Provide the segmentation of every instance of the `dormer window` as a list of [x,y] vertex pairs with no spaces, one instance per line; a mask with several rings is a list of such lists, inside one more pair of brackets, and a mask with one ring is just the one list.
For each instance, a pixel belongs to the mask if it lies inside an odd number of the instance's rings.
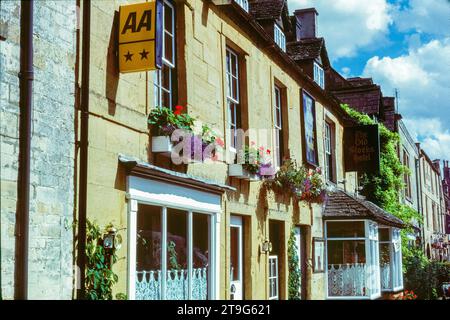
[[247,12],[249,11],[249,7],[248,0],[235,0],[236,3],[240,6]]
[[279,26],[275,23],[274,26],[274,40],[276,44],[280,47],[282,51],[286,52],[286,40],[285,35]]
[[324,71],[322,67],[318,64],[315,61],[314,64],[314,81],[323,89],[325,89],[325,82]]

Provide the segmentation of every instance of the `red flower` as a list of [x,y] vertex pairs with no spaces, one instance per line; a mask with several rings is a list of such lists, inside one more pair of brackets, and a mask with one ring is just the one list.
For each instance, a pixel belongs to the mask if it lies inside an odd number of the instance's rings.
[[266,151],[269,156],[271,154],[271,150],[269,149],[266,150]]
[[175,107],[176,111],[173,113],[176,115],[180,115],[183,109],[184,109],[183,106],[178,105],[176,106]]
[[220,138],[216,138],[215,141],[220,147],[224,147],[224,141]]

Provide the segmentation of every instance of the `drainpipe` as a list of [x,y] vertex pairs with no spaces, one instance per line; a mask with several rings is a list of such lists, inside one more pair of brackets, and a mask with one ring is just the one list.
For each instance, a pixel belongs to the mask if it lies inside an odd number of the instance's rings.
[[90,46],[90,0],[85,0],[83,3],[82,50],[82,71],[81,94],[81,100],[80,139],[79,143],[80,149],[80,162],[79,185],[79,201],[78,234],[78,243],[77,262],[80,272],[80,288],[77,288],[77,299],[85,299],[85,273],[86,257],[85,253],[86,243],[86,228],[87,206],[87,188],[88,154],[88,139],[89,105],[89,88]]
[[15,233],[16,238],[15,251],[15,276],[14,299],[24,300],[28,298],[28,250],[29,228],[30,168],[31,146],[32,85],[34,76],[33,61],[33,1],[27,1],[21,0],[20,33],[20,71],[19,75],[20,83],[20,103],[19,144],[18,185],[18,199],[17,203]]

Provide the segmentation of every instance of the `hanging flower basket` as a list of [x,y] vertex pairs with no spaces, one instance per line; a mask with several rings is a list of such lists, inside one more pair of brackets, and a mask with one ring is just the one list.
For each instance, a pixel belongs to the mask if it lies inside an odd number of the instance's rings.
[[306,201],[310,203],[321,203],[325,201],[327,196],[326,187],[322,180],[320,168],[313,170],[303,167],[298,167],[295,160],[286,160],[283,164],[279,171],[276,174],[273,180],[269,182],[269,186],[278,190],[283,190],[288,191],[296,198],[301,201]]

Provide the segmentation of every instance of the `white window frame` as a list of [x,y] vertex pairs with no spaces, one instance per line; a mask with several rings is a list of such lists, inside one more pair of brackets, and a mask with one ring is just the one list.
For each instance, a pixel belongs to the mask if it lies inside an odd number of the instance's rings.
[[[274,109],[273,113],[274,121],[274,129],[275,133],[274,140],[274,167],[277,169],[282,165],[281,152],[280,148],[283,137],[282,134],[283,125],[282,124],[282,93],[281,88],[276,85],[274,87]],[[278,112],[278,117],[277,115]]]
[[[238,125],[237,121],[240,111],[241,113],[240,96],[240,89],[239,66],[239,55],[230,48],[228,46],[226,49],[226,58],[225,65],[226,69],[227,91],[227,112],[228,126],[230,134],[229,139],[230,139],[229,148],[230,152],[236,153],[236,147],[238,143],[237,139],[237,135]],[[236,80],[236,92],[233,92],[233,86],[232,79]],[[235,65],[232,65],[231,60],[232,62],[234,57]],[[234,135],[232,136],[233,128],[234,130]],[[228,65],[227,60],[231,61]],[[234,105],[234,108],[231,108],[231,105]]]
[[[325,253],[325,264],[326,268],[325,277],[326,299],[335,300],[372,300],[381,297],[381,284],[380,277],[379,254],[378,231],[378,227],[377,223],[370,220],[362,219],[356,219],[348,220],[338,219],[336,220],[325,220],[324,225]],[[329,296],[328,283],[328,241],[334,241],[332,240],[345,241],[365,241],[366,271],[366,290],[370,289],[367,296]],[[365,237],[328,237],[328,222],[364,222]]]
[[283,31],[278,25],[277,23],[274,23],[274,40],[276,44],[280,47],[283,52],[286,52],[286,39],[285,35]]
[[[334,170],[334,165],[335,157],[334,159],[333,140],[333,128],[331,123],[327,121],[325,121],[325,136],[324,140],[325,152],[325,177],[327,181],[333,182],[334,176],[335,175]],[[329,172],[330,166],[331,168],[332,175],[330,178]]]
[[[385,292],[397,292],[403,289],[403,278],[402,261],[401,238],[400,229],[391,227],[384,226],[380,226],[380,229],[389,229],[389,240],[379,241],[380,244],[389,244],[390,258],[390,287],[387,289],[381,291]],[[395,248],[397,242],[398,249],[396,252]]]
[[[279,298],[279,282],[278,261],[278,256],[276,255],[270,255],[268,259],[269,272],[268,275],[269,296],[269,300],[278,300]],[[274,284],[275,286],[275,295],[271,295],[271,285]],[[275,267],[274,269],[275,273],[272,273],[272,265],[273,263]]]
[[247,12],[249,12],[249,5],[248,0],[234,0],[235,2]]
[[[215,300],[219,299],[220,295],[220,236],[221,196],[211,194],[198,190],[169,184],[164,182],[132,176],[127,176],[128,218],[127,224],[128,228],[127,236],[128,238],[128,276],[127,291],[129,300],[135,300],[137,272],[136,270],[137,240],[137,225],[138,203],[161,207],[161,238],[166,240],[161,242],[161,249],[162,253],[167,252],[166,242],[167,236],[167,208],[178,209],[188,212],[188,227],[192,229],[192,214],[195,213],[205,214],[209,216],[209,246],[211,253],[209,271],[210,282],[208,284],[208,299]],[[167,254],[161,254],[161,269],[163,275],[167,274]],[[166,277],[162,277],[161,290],[161,297],[165,298],[165,291]],[[188,252],[192,252],[192,231],[188,236]],[[193,257],[189,254],[189,270],[188,277],[191,278],[192,274],[192,262]],[[189,194],[189,198],[183,195]],[[186,189],[190,190],[186,194]],[[172,191],[167,192],[168,188]]]
[[[154,75],[154,99],[155,107],[162,108],[162,107],[173,108],[173,83],[172,74],[175,67],[175,24],[175,8],[169,1],[165,0],[163,2],[162,24],[163,28],[162,45],[162,65],[161,70],[155,70]],[[167,60],[165,56],[165,48],[166,34],[170,36],[172,40],[172,61]],[[165,27],[165,14],[166,6],[171,8],[172,12],[172,22],[171,24],[172,30],[167,30]],[[169,87],[167,88],[164,87],[162,81],[163,69],[168,69]],[[169,95],[169,106],[163,106],[163,97],[162,99],[164,93]]]
[[314,62],[314,81],[323,89],[325,89],[325,80],[324,69],[316,62]]

